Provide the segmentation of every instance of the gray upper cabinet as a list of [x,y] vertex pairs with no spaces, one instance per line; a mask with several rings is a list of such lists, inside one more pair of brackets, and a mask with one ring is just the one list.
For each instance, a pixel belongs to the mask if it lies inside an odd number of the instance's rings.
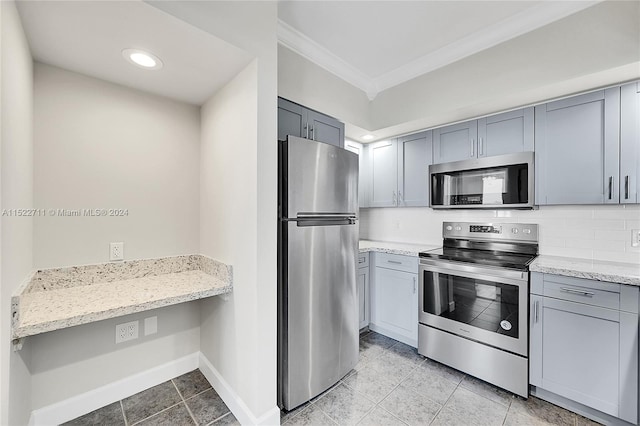
[[397,205],[397,148],[396,139],[373,143],[368,146],[369,156],[369,198],[371,207],[392,207]]
[[620,139],[620,203],[639,203],[638,191],[640,187],[640,172],[638,169],[640,166],[640,81],[621,86],[621,106]]
[[361,208],[369,207],[368,190],[367,165],[365,147],[359,143],[351,141],[345,141],[345,149],[346,149],[359,155],[359,179],[358,184],[359,206]]
[[534,107],[529,107],[448,126],[433,130],[433,163],[436,164],[467,159],[485,157],[534,150]]
[[477,149],[478,157],[486,157],[519,152],[534,151],[534,107],[521,109],[478,119],[478,138]]
[[558,204],[598,204],[619,202],[619,164],[620,98],[620,87],[615,87],[541,105],[535,107],[535,127],[536,205]]
[[477,124],[477,120],[474,120],[439,128],[433,130],[433,163],[436,164],[462,160],[476,157]]
[[432,164],[432,131],[428,131],[398,138],[398,206],[429,206],[429,193],[428,170],[429,165]]
[[298,104],[293,103],[281,98],[278,98],[278,140],[286,140],[287,135],[291,135],[299,137],[307,137],[304,135],[306,122],[306,109]]
[[411,135],[370,144],[365,147],[368,160],[364,167],[368,177],[368,184],[366,184],[368,195],[367,199],[370,207],[428,206],[429,195],[428,188],[428,167],[432,162],[432,131],[427,131]]
[[285,140],[287,135],[292,135],[331,144],[340,147],[344,147],[344,131],[345,127],[343,123],[331,117],[289,101],[282,98],[278,98],[278,140]]

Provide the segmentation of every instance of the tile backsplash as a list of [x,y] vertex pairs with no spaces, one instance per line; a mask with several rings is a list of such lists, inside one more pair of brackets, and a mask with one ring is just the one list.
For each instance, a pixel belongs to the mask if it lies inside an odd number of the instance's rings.
[[540,254],[633,263],[640,263],[640,247],[632,247],[632,229],[640,229],[640,205],[591,206],[542,206],[537,210],[450,210],[434,210],[427,208],[376,208],[360,210],[360,239],[435,244],[440,244],[442,240],[442,221],[539,223],[540,240]]

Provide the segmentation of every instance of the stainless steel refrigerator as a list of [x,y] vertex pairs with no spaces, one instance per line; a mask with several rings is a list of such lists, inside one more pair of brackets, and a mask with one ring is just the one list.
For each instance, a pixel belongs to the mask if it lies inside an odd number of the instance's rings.
[[358,308],[356,289],[356,271],[358,244],[358,156],[336,146],[288,135],[288,141],[279,141],[278,258],[278,402],[281,409],[290,410],[309,400],[335,384],[354,367],[358,360],[359,350]]

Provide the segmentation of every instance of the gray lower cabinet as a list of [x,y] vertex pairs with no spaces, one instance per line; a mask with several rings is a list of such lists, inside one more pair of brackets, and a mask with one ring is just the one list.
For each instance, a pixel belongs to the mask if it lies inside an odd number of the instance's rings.
[[369,207],[368,190],[368,183],[369,185],[366,160],[365,147],[360,143],[347,140],[345,142],[345,149],[346,149],[359,155],[359,176],[358,187],[359,207],[364,208]]
[[532,272],[530,307],[530,383],[537,387],[611,416],[636,424],[638,417],[638,316],[639,294],[637,287]]
[[577,96],[541,105],[535,107],[535,150],[536,204],[541,205],[564,204],[599,204],[619,202],[619,164],[620,98],[620,88],[616,87]]
[[529,107],[452,125],[433,130],[433,160],[434,164],[527,151],[534,151],[534,107]]
[[282,98],[278,98],[278,140],[286,140],[286,135],[292,135],[344,147],[344,124],[336,119]]
[[640,187],[640,172],[638,169],[640,166],[640,82],[635,82],[621,86],[621,93],[620,151],[620,203],[636,203],[640,202],[638,194]]
[[366,168],[368,179],[368,206],[376,207],[429,206],[428,166],[432,163],[432,131],[427,131],[411,135],[370,144],[366,146],[367,156],[367,163]]
[[371,304],[370,329],[417,348],[418,324],[418,297],[417,293],[418,277],[418,261],[416,257],[396,255],[376,252],[373,256],[373,276],[371,282]]
[[369,291],[370,293],[369,276],[369,253],[360,253],[358,257],[357,286],[359,309],[359,328],[361,329],[369,325],[370,312]]

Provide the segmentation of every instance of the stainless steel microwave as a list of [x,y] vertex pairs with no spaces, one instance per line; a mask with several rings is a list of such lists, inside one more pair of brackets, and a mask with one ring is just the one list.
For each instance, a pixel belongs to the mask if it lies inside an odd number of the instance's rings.
[[529,152],[516,153],[433,165],[429,166],[430,194],[430,207],[438,209],[534,209],[534,152]]

